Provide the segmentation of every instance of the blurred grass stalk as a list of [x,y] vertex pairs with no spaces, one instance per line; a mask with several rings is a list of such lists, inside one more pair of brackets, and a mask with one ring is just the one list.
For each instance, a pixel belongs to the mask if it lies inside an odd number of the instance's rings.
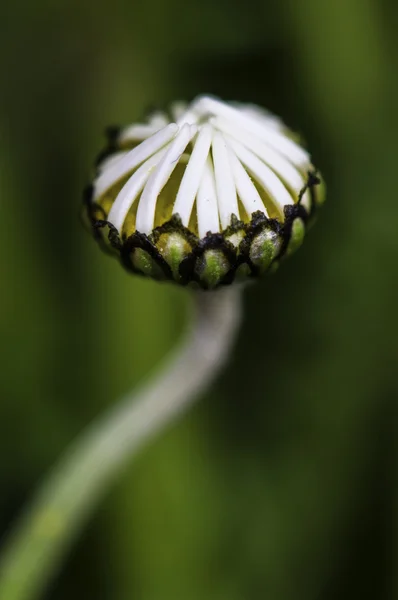
[[[361,155],[362,146],[358,142],[358,135],[366,134],[367,138],[380,136],[387,121],[385,111],[386,92],[391,70],[389,64],[390,60],[383,27],[380,4],[370,0],[338,0],[320,5],[316,0],[301,0],[292,4],[292,10],[285,11],[286,24],[296,42],[297,48],[297,57],[302,66],[303,83],[310,88],[315,118],[320,118],[327,128],[331,139],[336,143],[336,148],[343,153]],[[345,147],[341,147],[341,143],[344,138]]]
[[127,396],[111,412],[88,428],[55,468],[37,494],[31,506],[16,526],[2,552],[0,563],[0,598],[10,600],[31,600],[39,597],[53,577],[63,557],[99,501],[126,463],[146,443],[181,413],[212,381],[227,359],[240,321],[242,287],[237,285],[217,292],[195,292],[194,297],[194,313],[186,339],[175,352],[160,372],[137,392]]
[[[334,156],[336,171],[342,173],[342,179],[335,182],[335,192],[343,191],[344,199],[353,199],[352,204],[340,205],[340,218],[351,227],[353,237],[365,256],[368,246],[379,239],[388,249],[396,236],[395,226],[385,217],[394,213],[396,198],[390,191],[396,189],[396,106],[398,87],[391,77],[397,68],[397,53],[391,52],[392,47],[396,50],[396,40],[389,37],[388,21],[383,21],[383,3],[372,0],[337,0],[320,4],[317,0],[301,0],[297,2],[289,0],[289,10],[284,11],[285,22],[296,43],[297,58],[302,70],[302,83],[312,91],[308,96],[312,101],[311,111],[314,119],[321,121],[332,145],[331,152]],[[343,259],[353,269],[360,269],[365,281],[369,279],[374,289],[386,290],[386,271],[382,268],[370,271],[371,263],[354,261],[348,254]],[[395,568],[392,580],[386,581],[391,597],[398,597],[398,576]],[[395,565],[398,554],[398,528],[392,526],[394,540],[389,549],[395,553],[390,559]],[[371,207],[365,203],[364,210],[357,211],[357,197],[374,198]],[[334,196],[335,210],[343,198]],[[369,212],[372,208],[372,230],[369,229]],[[336,269],[342,264],[336,251]],[[379,319],[377,314],[369,314],[369,319]],[[397,512],[391,519],[397,523]]]

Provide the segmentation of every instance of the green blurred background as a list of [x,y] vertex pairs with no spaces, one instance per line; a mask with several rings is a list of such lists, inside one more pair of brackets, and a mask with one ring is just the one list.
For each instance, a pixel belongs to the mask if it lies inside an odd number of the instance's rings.
[[0,396],[1,531],[6,532],[39,481],[71,440],[97,415],[146,374],[174,344],[184,326],[188,294],[184,290],[131,277],[97,248],[78,222],[79,203],[105,124],[134,122],[147,108],[205,92],[266,106],[302,132],[328,184],[328,200],[302,249],[275,275],[246,290],[245,319],[229,368],[189,414],[144,451],[101,505],[45,600],[269,600],[389,599],[398,597],[397,431],[398,261],[397,137],[398,117],[398,5],[391,0],[272,1],[212,0],[132,2],[22,0],[0,8],[0,66],[3,80],[0,98],[0,199],[2,234],[0,238]]

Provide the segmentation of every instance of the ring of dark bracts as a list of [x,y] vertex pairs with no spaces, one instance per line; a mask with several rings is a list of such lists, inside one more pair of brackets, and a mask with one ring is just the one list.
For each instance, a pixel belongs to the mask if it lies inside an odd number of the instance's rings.
[[[178,214],[174,214],[171,219],[155,229],[148,235],[136,231],[128,237],[122,238],[114,226],[107,221],[103,208],[92,200],[92,186],[87,187],[84,194],[84,220],[103,250],[112,255],[118,257],[123,266],[130,272],[162,281],[172,281],[180,285],[206,289],[212,289],[275,271],[282,260],[298,249],[302,242],[309,225],[313,222],[318,204],[317,189],[321,181],[317,172],[308,172],[306,184],[299,194],[298,203],[284,206],[284,221],[267,217],[260,211],[252,213],[250,222],[245,223],[232,214],[230,226],[221,233],[209,233],[201,239],[182,224]],[[310,190],[311,204],[309,211],[301,205],[301,200],[306,190]]]

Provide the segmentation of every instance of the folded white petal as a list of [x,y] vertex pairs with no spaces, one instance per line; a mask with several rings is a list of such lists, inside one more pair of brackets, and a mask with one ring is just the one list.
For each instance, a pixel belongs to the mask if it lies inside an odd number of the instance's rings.
[[102,172],[95,182],[94,187],[94,201],[103,195],[109,188],[139,165],[150,156],[156,152],[174,138],[178,130],[178,126],[173,122],[144,141],[125,155],[121,160],[112,165],[107,169]]
[[169,122],[169,120],[164,112],[160,111],[156,111],[150,115],[148,119],[148,123],[153,126],[160,128],[158,129],[165,127]]
[[257,106],[250,104],[242,104],[238,106],[242,112],[254,118],[262,121],[265,126],[274,128],[278,130],[282,130],[286,127],[283,122],[280,118],[265,110]]
[[217,192],[215,182],[215,177],[213,165],[210,156],[208,156],[200,182],[197,197],[197,207],[198,229],[199,237],[203,237],[209,232],[214,233],[218,233],[220,229],[219,214],[217,200]]
[[227,104],[209,97],[201,97],[194,106],[195,110],[201,115],[211,115],[223,117],[230,120],[258,137],[273,148],[277,150],[297,166],[301,167],[309,162],[309,154],[283,133],[278,131],[273,127],[268,127],[264,122],[233,107]]
[[98,172],[100,173],[108,169],[113,165],[117,163],[121,158],[127,155],[128,151],[120,151],[122,152],[117,152],[109,156],[102,160],[100,164],[98,166]]
[[240,199],[249,217],[256,211],[262,211],[267,217],[268,215],[267,210],[261,198],[250,177],[230,146],[229,153],[230,163],[232,167],[236,188]]
[[153,168],[158,164],[168,150],[167,146],[148,159],[145,163],[138,168],[119,193],[114,202],[108,216],[108,221],[114,225],[119,232],[121,232],[125,218],[141,192],[148,180]]
[[176,101],[171,104],[170,108],[170,112],[174,121],[177,122],[186,111],[188,106],[186,102],[180,101]]
[[211,125],[205,125],[201,130],[198,135],[194,145],[193,150],[182,179],[173,209],[173,213],[179,214],[184,226],[188,226],[192,210],[199,187],[206,161],[209,154],[213,131]]
[[129,142],[136,142],[144,140],[158,132],[161,128],[165,126],[164,124],[159,125],[157,122],[146,125],[142,124],[133,125],[122,131],[119,136],[118,141],[121,144]]
[[235,183],[228,155],[228,148],[225,139],[219,132],[215,132],[213,138],[212,147],[214,168],[215,172],[215,179],[217,194],[219,214],[222,227],[227,228],[231,222],[231,217],[233,214],[239,219],[239,211]]
[[297,196],[304,186],[306,181],[301,172],[282,155],[265,144],[257,137],[241,128],[237,126],[232,122],[221,118],[216,118],[212,121],[216,128],[231,136],[235,140],[239,142],[252,152],[270,167],[289,187]]
[[[93,200],[98,203],[115,184],[124,184],[114,199],[107,218],[121,232],[131,209],[136,209],[135,230],[149,235],[157,224],[161,223],[163,216],[157,214],[158,198],[177,166],[182,167],[174,175],[172,187],[178,186],[175,197],[166,198],[170,205],[164,210],[162,194],[162,214],[179,214],[184,226],[188,228],[195,215],[200,238],[209,232],[216,233],[230,226],[232,214],[245,221],[259,210],[267,217],[277,215],[283,223],[285,206],[297,203],[307,180],[307,174],[313,167],[308,153],[297,143],[279,118],[255,105],[223,102],[215,98],[202,95],[190,104],[174,103],[167,112],[156,111],[149,116],[145,123],[132,125],[124,129],[118,137],[119,150],[99,163],[97,178],[94,183]],[[309,213],[312,205],[311,191],[307,188],[300,202]],[[132,150],[124,150],[123,143],[137,143]],[[108,194],[103,206],[110,206]],[[169,124],[169,115],[175,122]]]
[[164,157],[162,158],[157,167],[152,173],[144,189],[138,206],[136,220],[136,230],[142,233],[150,234],[154,227],[156,204],[158,196],[170,177],[178,163],[180,158],[189,142],[198,130],[193,126],[188,124],[184,124],[169,147]]
[[241,144],[230,138],[229,142],[237,156],[246,167],[249,172],[264,189],[272,202],[278,210],[281,216],[283,215],[283,208],[285,205],[294,204],[294,200],[284,185],[278,177],[267,165]]

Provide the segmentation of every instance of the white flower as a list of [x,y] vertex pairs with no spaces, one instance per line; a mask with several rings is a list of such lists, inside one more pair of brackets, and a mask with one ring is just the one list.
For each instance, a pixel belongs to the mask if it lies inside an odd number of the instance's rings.
[[[266,269],[288,248],[293,229],[293,221],[300,220],[299,242],[304,234],[304,224],[321,200],[321,194],[315,193],[313,184],[318,182],[309,154],[297,143],[296,138],[278,118],[254,105],[221,102],[216,98],[201,96],[188,105],[177,103],[171,106],[170,113],[156,112],[149,117],[146,123],[133,125],[119,131],[105,158],[101,159],[88,204],[92,222],[107,227],[112,245],[123,254],[123,247],[127,245],[130,256],[140,246],[151,266],[142,263],[142,254],[137,267],[137,255],[131,264],[133,269],[153,275],[154,261],[168,265],[170,277],[187,283],[192,278],[202,284],[195,255],[185,263],[191,265],[193,277],[183,277],[179,264],[195,250],[195,241],[207,241],[209,252],[222,232],[224,242],[235,250],[237,265],[226,264],[225,249],[217,255],[221,262],[205,287],[214,287],[245,262],[252,274]],[[167,243],[159,239],[165,226],[169,223]],[[253,236],[253,227],[260,222],[262,236]],[[143,239],[152,243],[154,252],[142,247]],[[172,265],[170,253],[178,256]],[[202,271],[207,269],[208,259]]]

